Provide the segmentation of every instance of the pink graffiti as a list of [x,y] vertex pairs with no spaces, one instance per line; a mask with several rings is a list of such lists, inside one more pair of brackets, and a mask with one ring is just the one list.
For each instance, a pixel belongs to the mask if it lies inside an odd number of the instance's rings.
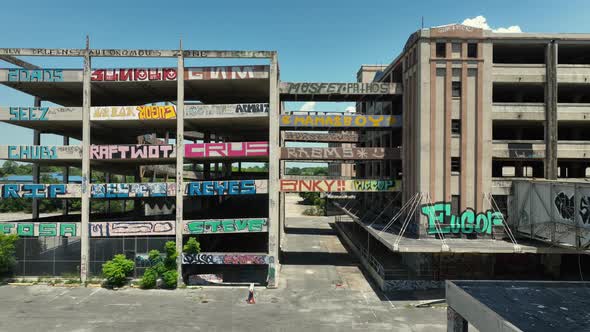
[[265,256],[257,255],[226,255],[224,256],[223,257],[223,264],[266,264],[266,258]]
[[185,157],[193,158],[200,157],[237,157],[260,156],[268,156],[269,152],[269,147],[268,142],[232,142],[228,143],[205,143],[185,144]]

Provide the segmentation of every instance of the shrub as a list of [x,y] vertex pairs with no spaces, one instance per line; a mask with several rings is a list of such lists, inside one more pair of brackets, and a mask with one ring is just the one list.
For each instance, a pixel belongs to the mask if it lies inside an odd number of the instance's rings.
[[176,270],[168,270],[162,274],[162,280],[165,288],[172,289],[177,287],[177,282],[178,274]]
[[115,255],[113,259],[103,264],[102,271],[104,277],[105,277],[108,284],[114,286],[121,286],[125,284],[127,276],[133,271],[135,265],[133,261],[125,258],[125,255],[119,254]]
[[0,234],[0,275],[4,275],[10,273],[12,269],[16,263],[15,255],[16,251],[15,247],[18,237],[16,234],[12,234],[8,235]]
[[187,254],[198,254],[201,252],[200,243],[193,237],[191,237],[184,246],[183,248],[183,252]]
[[166,256],[164,259],[164,265],[166,270],[176,270],[177,266],[177,264],[176,260],[178,256],[178,252],[176,250],[176,245],[174,241],[169,241],[165,243],[165,250]]
[[158,274],[158,272],[153,268],[147,268],[145,271],[143,276],[140,281],[140,287],[144,289],[150,289],[155,287],[157,282]]

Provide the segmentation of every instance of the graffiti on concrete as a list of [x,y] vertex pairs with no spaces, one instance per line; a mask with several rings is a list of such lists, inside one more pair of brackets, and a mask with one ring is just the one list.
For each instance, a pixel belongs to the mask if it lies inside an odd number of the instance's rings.
[[2,184],[1,187],[2,199],[13,198],[55,198],[76,197],[80,197],[80,186],[76,184]]
[[395,93],[394,89],[394,85],[386,83],[308,83],[297,83],[285,82],[280,84],[280,93],[285,94],[345,94],[343,95],[352,94],[388,94]]
[[579,213],[582,221],[585,224],[590,224],[590,196],[583,196],[581,197]]
[[350,132],[342,133],[344,132],[328,133],[316,133],[294,132],[284,132],[284,139],[287,141],[317,142],[347,142],[354,143],[359,142],[359,134],[354,132]]
[[400,118],[399,116],[382,115],[281,115],[281,127],[293,127],[316,128],[350,128],[355,127],[366,128],[397,127],[401,125]]
[[126,106],[104,107],[91,107],[91,120],[157,120],[176,119],[176,107],[173,105],[165,105],[155,106],[150,105],[146,106]]
[[221,104],[185,105],[185,118],[195,118],[209,116],[234,116],[237,114],[257,114],[257,115],[269,112],[269,104],[261,103],[250,103],[246,104]]
[[481,213],[477,213],[471,208],[467,208],[459,215],[453,215],[451,212],[451,203],[445,202],[439,202],[432,204],[426,204],[421,206],[421,213],[426,216],[428,220],[428,234],[435,234],[439,233],[437,226],[440,227],[440,233],[445,234],[453,233],[456,234],[460,233],[465,234],[491,234],[492,226],[503,226],[504,217],[501,212],[490,210]]
[[41,223],[19,222],[0,222],[0,234],[16,234],[22,237],[31,237],[35,236],[42,237],[53,237],[58,236],[75,237],[80,236],[80,223],[57,223],[53,222]]
[[559,192],[554,199],[554,203],[557,210],[562,219],[566,219],[573,220],[575,213],[575,198],[573,194],[570,198],[565,192]]
[[92,71],[91,76],[91,81],[175,81],[177,78],[177,70],[174,68],[131,68],[127,69],[121,68],[119,69],[97,69]]
[[49,109],[48,107],[10,107],[9,112],[11,116],[8,120],[15,121],[43,121],[47,120],[46,116]]
[[228,219],[206,220],[196,220],[192,221],[184,220],[183,234],[200,234],[223,233],[233,233],[256,232],[264,232],[268,231],[267,218],[246,218],[242,219]]
[[92,145],[90,148],[90,158],[99,160],[110,159],[154,159],[169,158],[173,157],[174,145]]
[[176,119],[176,111],[175,106],[169,105],[163,106],[138,106],[137,108],[139,112],[138,116],[140,120],[149,120],[172,119]]
[[175,221],[122,221],[120,222],[90,222],[90,235],[93,237],[107,237],[130,236],[142,236],[165,235],[175,235]]
[[33,70],[25,69],[8,69],[8,81],[11,82],[63,82],[63,73],[62,69],[31,69]]
[[46,146],[22,145],[18,146],[12,145],[8,145],[8,159],[56,159],[57,157],[56,146]]
[[365,192],[388,191],[398,191],[397,183],[394,179],[384,180],[331,180],[327,179],[317,180],[300,180],[280,179],[280,191],[283,192]]
[[226,143],[205,143],[185,144],[185,157],[190,158],[213,157],[243,157],[264,156],[268,156],[269,150],[269,146],[268,142],[230,142]]
[[259,180],[232,180],[230,181],[207,181],[189,182],[186,188],[188,196],[204,196],[227,195],[250,195],[260,193],[267,193],[267,183]]
[[199,254],[182,254],[182,264],[205,264],[238,265],[264,265],[268,264],[268,255],[242,254],[235,254],[231,253],[227,254],[215,253],[201,253]]
[[246,79],[263,78],[267,72],[267,66],[220,66],[218,67],[210,67],[188,68],[186,76],[188,80],[227,80]]
[[286,147],[281,149],[281,159],[290,160],[364,160],[387,159],[399,159],[400,155],[399,150],[394,148],[367,148],[345,147],[330,147],[326,148],[318,147],[309,148],[297,147]]
[[106,183],[102,184],[91,184],[91,198],[118,198],[141,197],[158,197],[173,196],[175,185],[171,186],[166,183]]

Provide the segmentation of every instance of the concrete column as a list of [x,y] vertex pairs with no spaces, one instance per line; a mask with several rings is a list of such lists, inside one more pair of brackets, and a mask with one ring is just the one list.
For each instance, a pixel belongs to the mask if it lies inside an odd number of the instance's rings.
[[[32,169],[33,183],[38,184],[40,180],[40,167],[37,163],[33,163]],[[39,199],[32,199],[32,219],[39,219]],[[34,130],[33,137],[33,145],[41,145],[41,132],[37,130]],[[34,102],[34,107],[41,107],[41,100],[39,97],[35,97]]]
[[[107,199],[106,212],[108,214],[112,213],[111,212],[111,198]],[[106,183],[110,183],[112,178],[110,172],[107,172],[105,175],[105,181]]]
[[546,45],[546,73],[545,114],[546,118],[545,125],[545,143],[546,147],[545,168],[545,178],[550,179],[557,179],[557,143],[558,139],[557,124],[557,41],[552,41]]
[[[63,172],[62,182],[65,184],[69,183],[69,166],[65,166]],[[69,213],[69,204],[68,200],[63,199],[62,202],[63,215],[68,215]],[[69,143],[69,137],[65,136],[63,138],[63,145],[68,147]]]
[[269,233],[269,251],[268,282],[267,287],[275,289],[278,285],[278,272],[280,265],[278,260],[280,250],[278,242],[279,234],[280,211],[279,178],[279,172],[280,168],[279,157],[280,152],[279,145],[279,135],[280,131],[279,126],[280,100],[278,86],[279,80],[278,63],[277,54],[274,53],[270,62],[269,112],[269,174],[268,187],[269,209],[268,220],[269,218],[269,225],[268,229]]
[[176,232],[175,236],[176,244],[176,249],[179,254],[177,259],[178,287],[184,284],[182,276],[182,254],[183,240],[182,233],[183,211],[183,203],[184,183],[183,179],[184,149],[184,59],[182,49],[182,44],[180,44],[180,51],[178,56],[177,81],[177,103],[176,142],[176,200]]
[[[203,172],[204,180],[206,180],[210,179],[211,173],[211,166],[209,161],[207,160],[206,159],[203,165]],[[205,143],[209,143],[211,140],[211,133],[206,131],[204,134],[203,142]]]
[[449,306],[448,308],[447,306],[447,332],[467,332],[468,330],[468,323],[465,319]]
[[85,283],[88,277],[89,259],[89,230],[90,208],[90,155],[91,133],[90,118],[91,96],[91,59],[89,49],[89,41],[87,37],[86,48],[86,53],[84,57],[83,86],[83,111],[82,120],[83,124],[82,137],[82,177],[81,210],[81,255],[80,274],[81,282]]

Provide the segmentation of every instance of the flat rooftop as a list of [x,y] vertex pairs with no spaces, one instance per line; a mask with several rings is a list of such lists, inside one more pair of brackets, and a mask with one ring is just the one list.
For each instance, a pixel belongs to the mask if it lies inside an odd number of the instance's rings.
[[480,331],[590,331],[590,311],[588,307],[590,296],[590,282],[571,282],[523,281],[448,281],[446,287],[446,296],[448,305]]

